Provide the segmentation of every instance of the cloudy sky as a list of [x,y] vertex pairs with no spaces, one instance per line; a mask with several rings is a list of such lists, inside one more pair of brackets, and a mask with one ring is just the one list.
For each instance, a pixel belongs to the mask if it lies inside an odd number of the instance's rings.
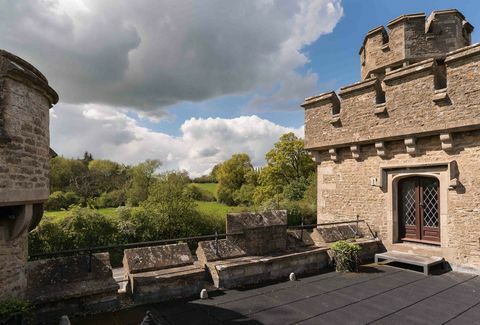
[[299,106],[303,98],[357,81],[359,77],[358,50],[366,31],[402,14],[454,7],[461,9],[474,26],[479,19],[477,1],[419,1],[263,0],[230,1],[226,0],[122,0],[0,0],[0,47],[23,57],[42,71],[59,94],[61,100],[51,111],[51,145],[58,153],[67,157],[79,157],[86,151],[92,152],[94,156],[131,164],[151,158],[162,160],[164,169],[185,169],[195,176],[208,172],[214,164],[229,158],[234,152],[248,152],[256,166],[263,165],[265,153],[282,133],[291,131],[303,136],[303,113]]

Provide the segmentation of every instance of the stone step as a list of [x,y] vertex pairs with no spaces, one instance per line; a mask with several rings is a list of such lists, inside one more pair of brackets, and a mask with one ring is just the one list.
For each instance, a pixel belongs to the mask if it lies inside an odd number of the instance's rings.
[[398,262],[423,267],[424,272],[425,276],[429,274],[429,268],[434,265],[443,264],[445,261],[443,257],[433,256],[429,256],[414,254],[407,253],[395,251],[387,251],[389,252],[375,254],[375,263],[377,263],[381,260],[385,260],[391,262]]

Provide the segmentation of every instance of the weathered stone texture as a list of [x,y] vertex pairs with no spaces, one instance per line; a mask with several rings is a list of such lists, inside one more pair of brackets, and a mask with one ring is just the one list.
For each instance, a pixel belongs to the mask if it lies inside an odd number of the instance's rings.
[[244,256],[246,255],[246,252],[236,245],[232,240],[223,239],[217,241],[213,240],[209,241],[203,241],[198,243],[198,247],[196,251],[197,258],[202,265],[207,264],[205,263],[223,259],[234,258]]
[[135,302],[139,303],[166,300],[175,298],[188,297],[198,294],[205,286],[205,270],[203,266],[198,263],[195,263],[187,244],[186,243],[176,244],[128,249],[124,251],[123,265],[126,279],[128,279],[127,290],[132,295]]
[[71,315],[106,310],[118,306],[117,291],[119,287],[113,277],[108,253],[97,253],[90,256],[75,256],[32,261],[28,263],[28,298],[36,307],[35,314],[38,322],[55,319],[67,313]]
[[187,243],[181,243],[179,244],[175,244],[156,246],[128,249],[124,250],[123,264],[125,272],[130,274],[150,271],[155,270],[159,270],[167,268],[183,266],[193,264],[193,258]]
[[369,78],[370,74],[383,75],[386,67],[395,69],[402,66],[403,62],[414,63],[432,57],[441,57],[451,51],[470,45],[470,34],[473,28],[461,13],[455,10],[442,10],[433,12],[426,20],[424,13],[404,15],[391,21],[386,29],[382,26],[375,28],[368,33],[360,50],[361,68],[361,79]]
[[[8,227],[0,227],[0,301],[5,298],[12,296],[23,296],[27,287],[27,267],[26,263],[27,257],[27,232],[25,232],[20,236],[14,240],[9,239],[10,236]],[[2,221],[0,218],[0,224]]]
[[380,140],[394,140],[410,135],[417,136],[480,127],[480,110],[476,109],[476,103],[480,102],[480,45],[474,45],[451,53],[446,57],[447,77],[447,99],[440,103],[433,101],[435,95],[434,82],[434,75],[437,68],[433,59],[428,60],[387,73],[383,82],[386,95],[386,106],[387,114],[379,116],[374,114],[375,104],[375,88],[369,80],[350,86],[342,88],[341,92],[340,117],[341,126],[331,125],[331,107],[328,101],[313,103],[307,99],[305,103],[305,148],[310,149],[327,149],[331,147],[348,146],[355,144],[371,143]]
[[389,233],[387,198],[393,195],[391,190],[383,192],[379,187],[371,186],[370,177],[380,178],[380,166],[425,163],[434,163],[450,161],[456,161],[458,168],[460,186],[455,190],[448,190],[448,211],[440,211],[448,216],[448,222],[440,227],[446,227],[446,238],[442,238],[442,247],[438,250],[437,255],[443,255],[450,263],[480,268],[480,177],[478,165],[480,161],[480,130],[454,134],[455,151],[448,153],[441,149],[441,144],[438,136],[434,136],[418,139],[419,154],[415,157],[411,157],[406,151],[405,146],[402,141],[389,142],[386,146],[389,154],[386,160],[377,156],[373,145],[362,146],[362,158],[360,162],[353,159],[348,150],[340,150],[340,163],[335,163],[329,160],[328,152],[321,153],[321,163],[317,167],[318,183],[318,223],[354,219],[357,215],[368,222],[373,231],[377,233],[387,247],[392,247],[392,239]]
[[287,225],[287,216],[286,211],[282,210],[262,213],[263,214],[246,212],[238,213],[233,213],[227,214],[226,227],[228,233],[242,232],[242,235],[233,235],[227,236],[227,240],[234,241],[242,250],[251,255],[261,255],[273,252],[285,250],[287,243],[286,229]]

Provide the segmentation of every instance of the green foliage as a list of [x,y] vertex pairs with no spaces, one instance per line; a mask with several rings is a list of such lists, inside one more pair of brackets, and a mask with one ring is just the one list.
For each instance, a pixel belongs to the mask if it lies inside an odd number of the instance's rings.
[[193,199],[197,201],[207,201],[207,202],[216,200],[215,196],[211,193],[212,192],[194,184],[189,184],[186,188],[187,194]]
[[255,192],[255,185],[251,183],[245,183],[237,190],[233,192],[233,201],[238,205],[248,206],[252,206],[254,202],[253,201],[253,196]]
[[133,206],[137,206],[148,198],[149,192],[150,187],[154,181],[155,172],[161,165],[160,161],[156,160],[146,160],[146,161],[135,166],[130,169],[130,183],[127,192],[127,200],[129,204]]
[[93,185],[95,193],[106,193],[111,192],[115,190],[121,190],[125,189],[126,184],[128,180],[128,167],[109,160],[93,160],[88,163],[88,170],[90,175],[93,179]]
[[303,140],[297,137],[292,133],[286,133],[280,137],[279,141],[275,143],[274,148],[266,154],[267,166],[260,171],[259,184],[263,187],[260,191],[264,194],[256,194],[256,203],[271,195],[282,193],[287,190],[286,196],[290,197],[290,199],[297,200],[303,197],[302,193],[307,187],[306,181],[315,170],[315,165],[303,146]]
[[0,324],[8,320],[12,317],[19,315],[21,315],[28,318],[31,314],[32,310],[32,305],[28,302],[23,300],[12,298],[8,298],[0,302]]
[[63,209],[67,209],[71,206],[80,203],[80,197],[74,192],[68,192],[56,191],[49,196],[48,200],[45,205],[45,210],[50,211],[58,211]]
[[350,243],[346,241],[342,240],[334,243],[331,247],[333,258],[335,265],[336,271],[341,272],[354,272],[358,271],[358,263],[359,265],[358,254],[361,249],[359,245],[354,243]]
[[254,171],[249,156],[243,153],[244,154],[236,154],[222,164],[217,174],[218,180],[218,188],[217,195],[220,202],[230,205],[236,204],[234,196],[235,191],[240,190],[243,184],[253,180],[253,176]]
[[105,192],[100,195],[95,201],[95,205],[98,209],[99,208],[118,207],[123,206],[126,204],[126,191],[122,190],[113,190],[113,191],[106,193]]

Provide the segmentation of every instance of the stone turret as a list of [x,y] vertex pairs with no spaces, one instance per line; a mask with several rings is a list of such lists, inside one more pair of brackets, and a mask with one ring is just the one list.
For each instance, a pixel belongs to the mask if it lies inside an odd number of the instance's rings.
[[48,84],[47,80],[35,67],[18,57],[6,51],[0,50],[0,258],[1,262],[0,273],[0,298],[12,296],[24,296],[26,288],[27,236],[29,230],[36,226],[43,214],[43,203],[48,199],[49,191],[49,174],[50,170],[49,159],[49,108],[58,101],[58,95]]
[[359,52],[361,64],[361,76],[362,80],[369,78],[372,74],[375,76],[382,75],[389,71],[430,58],[442,59],[447,53],[461,48],[471,44],[471,34],[473,27],[460,12],[454,9],[433,11],[427,19],[424,13],[408,14],[398,17],[387,24],[387,28],[380,26],[369,31],[365,37],[363,44]]

